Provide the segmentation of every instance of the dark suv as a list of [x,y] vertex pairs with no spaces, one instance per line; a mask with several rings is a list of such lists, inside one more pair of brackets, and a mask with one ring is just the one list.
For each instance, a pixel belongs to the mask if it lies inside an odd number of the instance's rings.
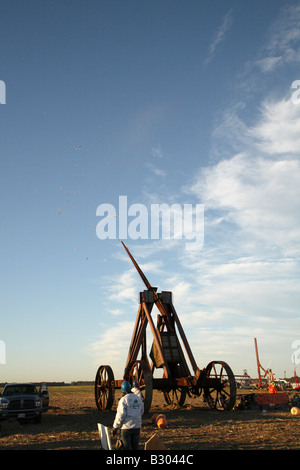
[[35,385],[31,383],[14,383],[14,384],[6,384],[0,396],[0,421],[10,419],[16,419],[20,422],[24,422],[28,420],[33,420],[37,423],[41,421],[42,413],[48,411],[49,401],[49,393],[46,384],[42,384],[38,391]]

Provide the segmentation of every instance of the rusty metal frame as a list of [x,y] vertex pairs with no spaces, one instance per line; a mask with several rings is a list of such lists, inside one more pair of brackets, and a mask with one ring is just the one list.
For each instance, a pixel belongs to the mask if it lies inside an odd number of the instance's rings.
[[[129,366],[137,359],[139,351],[142,347],[142,359],[149,363],[146,353],[146,328],[149,323],[154,340],[154,344],[160,356],[161,362],[164,372],[164,378],[169,379],[171,378],[170,368],[166,359],[160,336],[164,329],[169,333],[174,332],[176,335],[176,326],[179,333],[188,358],[191,364],[193,372],[199,375],[199,370],[178,316],[172,301],[172,292],[167,292],[157,293],[157,289],[152,286],[125,245],[121,240],[121,242],[141,277],[147,289],[140,293],[140,303],[129,350],[125,368],[124,376],[126,376]],[[184,356],[180,343],[178,341],[178,351],[180,358],[180,366],[184,376],[191,376],[190,371]],[[155,327],[151,314],[154,304],[155,304],[161,315]],[[153,373],[153,361],[150,368]],[[163,300],[167,298],[168,302]]]

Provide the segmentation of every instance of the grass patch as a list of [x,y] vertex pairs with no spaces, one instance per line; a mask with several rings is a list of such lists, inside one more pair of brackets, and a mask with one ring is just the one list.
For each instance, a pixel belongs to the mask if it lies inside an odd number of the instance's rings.
[[92,385],[71,385],[57,386],[53,386],[49,385],[48,388],[49,392],[58,392],[63,394],[74,393],[85,393],[89,392],[94,393],[94,386]]

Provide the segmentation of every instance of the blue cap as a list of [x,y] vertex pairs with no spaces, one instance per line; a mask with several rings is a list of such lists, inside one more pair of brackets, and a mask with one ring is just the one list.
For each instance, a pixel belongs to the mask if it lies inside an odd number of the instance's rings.
[[124,381],[121,385],[121,389],[123,393],[129,393],[131,390],[131,386],[129,382],[128,381]]

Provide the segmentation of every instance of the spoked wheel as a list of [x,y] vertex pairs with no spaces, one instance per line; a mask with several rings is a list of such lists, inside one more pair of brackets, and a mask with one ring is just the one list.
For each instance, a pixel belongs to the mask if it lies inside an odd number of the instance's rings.
[[113,407],[115,391],[114,376],[111,367],[106,365],[99,366],[96,376],[95,383],[95,397],[96,403],[98,410],[103,411],[109,410]]
[[219,410],[231,410],[235,404],[236,400],[236,384],[233,372],[225,362],[214,362],[209,363],[205,370],[204,385],[203,389],[205,398],[210,407]]
[[187,393],[185,388],[175,388],[177,389],[172,389],[167,391],[163,391],[164,397],[167,404],[177,406],[175,405],[183,406],[185,402],[186,396]]
[[152,375],[146,362],[142,360],[137,360],[130,366],[128,376],[126,379],[132,384],[134,380],[138,381],[140,390],[142,394],[144,402],[144,413],[147,413],[150,409],[152,401],[153,390]]

